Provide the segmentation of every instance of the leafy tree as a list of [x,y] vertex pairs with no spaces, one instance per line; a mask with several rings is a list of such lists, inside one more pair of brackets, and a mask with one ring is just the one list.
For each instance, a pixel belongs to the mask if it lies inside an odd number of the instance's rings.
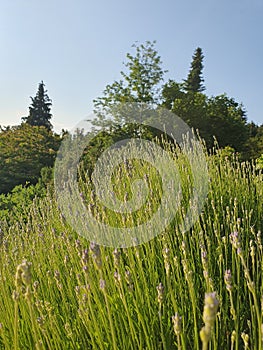
[[37,93],[35,97],[31,97],[32,103],[30,107],[29,108],[29,116],[25,117],[21,119],[31,126],[43,126],[50,130],[52,129],[52,125],[50,121],[51,117],[52,117],[51,110],[52,103],[50,98],[48,97],[47,92],[44,87],[45,87],[45,85],[42,80],[39,85]]
[[37,183],[42,167],[52,167],[60,144],[60,137],[43,126],[32,126],[24,122],[22,125],[9,128],[0,132],[0,162],[1,166],[0,171],[0,193],[5,193],[9,192],[17,185],[29,183],[33,184]]
[[159,94],[159,85],[163,79],[163,76],[165,72],[161,67],[162,62],[154,46],[155,42],[148,41],[144,44],[138,45],[132,45],[135,50],[135,55],[128,53],[126,56],[128,60],[125,65],[128,71],[126,72],[121,71],[122,80],[116,81],[112,85],[107,85],[103,93],[103,97],[100,97],[94,100],[94,110],[97,116],[96,120],[92,121],[94,125],[103,126],[108,124],[105,121],[107,114],[113,115],[117,124],[122,124],[127,121],[116,115],[114,116],[113,109],[118,105],[125,102],[129,103],[131,102],[153,104],[153,105],[158,103],[160,99]]
[[160,102],[160,83],[162,82],[165,71],[161,67],[162,64],[161,59],[155,48],[155,41],[152,42],[148,41],[144,44],[139,45],[135,44],[132,46],[135,50],[135,54],[127,53],[126,57],[127,61],[124,65],[126,69],[120,73],[122,78],[106,86],[102,96],[94,100],[94,111],[96,115],[96,119],[90,120],[94,127],[98,127],[102,131],[93,140],[93,144],[85,152],[83,158],[86,170],[91,171],[94,163],[103,150],[115,142],[128,138],[136,137],[144,135],[151,138],[153,133],[146,128],[135,123],[133,110],[131,120],[128,112],[124,111],[123,107],[125,103],[146,104],[152,106],[157,106]]
[[176,99],[183,99],[181,98],[185,97],[185,93],[183,90],[183,84],[170,79],[167,83],[165,83],[162,89],[162,106],[170,110],[173,108],[173,104]]
[[245,158],[248,159],[255,159],[260,157],[263,153],[263,124],[260,126],[256,125],[256,124],[252,122],[248,124],[249,136],[245,146]]
[[198,131],[200,135],[206,142],[208,149],[214,146],[214,137],[218,142],[220,147],[224,147],[229,146],[240,152],[245,150],[245,144],[248,138],[248,130],[246,122],[246,114],[242,105],[238,104],[233,98],[229,98],[225,94],[209,98],[205,94],[198,92],[192,92],[191,94],[187,93],[181,93],[179,97],[174,100],[172,104],[172,111],[181,118],[191,127]]
[[173,103],[171,111],[186,122],[188,126],[196,130],[198,129],[199,135],[204,138],[206,142],[208,147],[212,146],[211,139],[213,139],[213,132],[209,126],[207,116],[207,105],[208,99],[206,95],[199,92],[193,92],[190,94],[186,93],[182,93],[180,97],[176,98]]
[[[131,123],[125,113],[118,113],[118,106],[126,102],[143,102],[149,104],[155,109],[159,106],[169,109],[182,119],[191,127],[198,130],[200,135],[206,142],[208,148],[213,147],[215,137],[221,147],[231,147],[240,152],[245,152],[250,132],[247,124],[246,113],[242,105],[224,94],[217,96],[209,97],[203,93],[205,89],[202,75],[204,55],[200,46],[195,50],[187,79],[180,83],[170,80],[161,88],[161,99],[158,91],[159,85],[163,78],[164,72],[161,67],[161,60],[154,47],[154,43],[147,42],[146,45],[134,46],[136,50],[135,55],[127,54],[128,61],[124,66],[129,70],[121,73],[123,79],[105,87],[103,96],[94,100],[95,111],[97,118],[91,122],[96,126],[106,127],[107,132],[96,139],[96,145],[92,157],[97,154],[103,145],[116,141],[125,137],[138,136],[138,128]],[[160,136],[156,131],[144,128],[139,135],[149,137]],[[256,150],[261,141],[258,136],[253,135]]]
[[202,76],[203,64],[203,60],[204,56],[203,55],[202,50],[199,46],[195,51],[195,52],[192,58],[191,68],[189,72],[188,76],[186,80],[184,80],[184,89],[188,92],[201,92],[205,90],[205,88],[203,84],[202,83],[204,80]]
[[245,150],[245,144],[249,136],[248,131],[247,124],[246,113],[242,105],[238,103],[232,98],[228,97],[224,94],[218,96],[209,98],[207,104],[207,128],[213,136],[215,136],[218,142],[220,147],[224,147],[228,146],[233,147],[236,151],[241,152]]

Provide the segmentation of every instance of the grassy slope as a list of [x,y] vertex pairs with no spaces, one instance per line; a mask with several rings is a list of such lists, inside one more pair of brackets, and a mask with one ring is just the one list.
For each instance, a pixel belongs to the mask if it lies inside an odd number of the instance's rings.
[[[244,340],[248,340],[250,349],[261,349],[261,333],[262,313],[261,309],[263,256],[261,232],[263,227],[263,188],[262,183],[263,175],[247,164],[240,164],[234,159],[230,161],[219,156],[209,157],[210,188],[204,211],[190,232],[182,235],[174,222],[166,233],[141,246],[115,251],[110,248],[91,246],[87,240],[76,235],[63,219],[53,199],[48,196],[40,205],[33,207],[27,224],[18,222],[12,227],[2,226],[0,253],[0,349],[119,349],[177,349],[179,344],[183,349],[198,349],[201,345],[199,333],[203,325],[204,292],[217,291],[219,307],[211,340],[211,349],[239,349],[244,347]],[[181,332],[177,338],[173,329],[172,316],[177,312],[182,318]],[[230,234],[235,231],[239,233],[237,246],[231,244]],[[224,275],[229,268],[233,279],[226,285]],[[160,290],[158,299],[157,286],[161,283],[165,288]],[[23,259],[28,262],[21,265]]]

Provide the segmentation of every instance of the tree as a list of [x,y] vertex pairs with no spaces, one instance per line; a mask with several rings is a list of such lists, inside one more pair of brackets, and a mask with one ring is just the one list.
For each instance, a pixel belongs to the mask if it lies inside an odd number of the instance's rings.
[[35,97],[31,97],[32,103],[30,107],[29,108],[29,116],[25,117],[21,119],[31,126],[43,126],[50,130],[52,129],[52,125],[50,122],[51,116],[52,118],[51,109],[52,103],[50,98],[48,97],[47,93],[48,92],[44,89],[45,85],[42,80],[39,85],[37,93]]
[[0,193],[6,193],[11,191],[15,186],[28,183],[33,184],[37,183],[41,173],[41,169],[45,167],[52,167],[55,160],[57,151],[60,145],[60,137],[44,127],[45,126],[32,126],[24,122],[22,125],[9,128],[0,132],[0,151]]
[[[94,100],[94,111],[97,116],[96,120],[92,121],[94,125],[100,126],[105,125],[106,114],[110,114],[112,117],[112,109],[118,105],[125,102],[130,103],[132,102],[141,103],[141,102],[153,105],[159,103],[159,85],[163,79],[163,76],[165,72],[161,67],[162,62],[154,46],[155,42],[148,41],[144,44],[131,46],[136,49],[135,55],[128,53],[126,55],[128,62],[124,64],[128,71],[126,72],[121,71],[122,80],[116,81],[112,85],[107,85],[103,93],[103,97],[100,97]],[[119,124],[124,124],[126,120],[122,120],[115,116],[115,121]]]
[[162,106],[167,109],[170,110],[173,108],[173,103],[176,99],[180,99],[184,97],[185,96],[185,92],[183,90],[183,84],[170,79],[167,83],[165,83],[162,89]]
[[256,124],[252,122],[248,124],[249,133],[249,137],[245,146],[246,155],[245,159],[255,159],[260,157],[263,153],[263,124],[260,126],[256,125]]
[[202,83],[204,80],[202,76],[203,62],[202,64],[204,56],[203,55],[202,50],[199,46],[195,51],[195,52],[192,58],[191,68],[189,72],[188,76],[186,80],[184,80],[184,87],[185,91],[190,92],[201,92],[205,90],[205,88],[203,84]]
[[246,112],[242,104],[237,103],[233,98],[229,98],[226,94],[222,94],[217,96],[209,98],[207,102],[207,127],[210,131],[211,134],[215,136],[218,142],[220,147],[224,147],[228,146],[233,147],[236,151],[241,152],[245,150],[245,145],[248,139],[249,135],[247,124]]
[[206,141],[208,147],[211,147],[213,144],[213,134],[214,130],[211,129],[208,122],[207,113],[207,104],[208,98],[205,94],[198,92],[192,92],[191,94],[187,93],[183,93],[173,100],[171,111],[183,120],[190,127],[198,131],[199,135]]
[[[214,137],[218,142],[220,147],[229,146],[240,152],[244,152],[249,135],[246,113],[242,105],[224,94],[210,97],[203,93],[204,89],[202,73],[204,56],[200,47],[195,50],[187,79],[179,83],[170,79],[163,87],[159,95],[159,85],[163,78],[164,72],[161,66],[161,60],[154,47],[154,43],[147,42],[146,45],[134,46],[136,51],[135,55],[127,54],[128,62],[124,65],[129,70],[121,73],[123,79],[105,87],[103,96],[94,100],[95,111],[97,118],[92,121],[94,126],[106,127],[107,135],[107,143],[122,139],[126,134],[128,138],[148,135],[147,139],[160,136],[157,131],[143,126],[139,131],[133,124],[132,118],[129,119],[129,113],[117,108],[126,102],[142,102],[152,106],[152,111],[160,111],[159,106],[167,108],[181,118],[191,127],[198,130],[200,135],[206,142],[208,148],[214,147]],[[97,149],[100,149],[102,139],[98,138]],[[256,145],[260,144],[260,136],[254,140]],[[153,112],[154,118],[159,116]],[[102,137],[106,137],[105,133]]]
[[249,136],[246,121],[246,113],[244,110],[242,105],[237,103],[233,98],[229,98],[224,94],[213,97],[208,97],[204,94],[199,92],[193,92],[190,94],[186,93],[175,99],[172,106],[172,111],[181,118],[191,127],[198,130],[199,134],[206,142],[207,147],[210,148],[214,146],[214,137],[217,140],[220,147],[224,147],[228,146],[232,147],[237,151],[241,152],[245,150],[245,144],[247,141]]

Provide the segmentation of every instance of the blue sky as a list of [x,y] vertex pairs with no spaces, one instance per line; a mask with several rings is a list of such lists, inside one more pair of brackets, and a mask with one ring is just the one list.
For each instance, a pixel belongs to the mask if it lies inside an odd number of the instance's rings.
[[263,0],[183,0],[154,0],[113,1],[101,0],[94,1],[84,0],[1,0],[0,5],[0,41],[1,45],[0,66],[0,125],[20,124],[22,116],[27,116],[31,96],[35,96],[39,81],[44,80],[49,95],[53,102],[53,124],[58,132],[62,128],[70,129],[92,112],[92,100],[100,96],[106,85],[119,79],[126,53],[133,52],[131,47],[134,42],[157,41],[156,48],[163,61],[163,68],[169,70],[165,77],[180,81],[187,76],[193,52],[199,45],[205,54],[203,75],[205,79],[206,93],[211,96],[224,93],[242,103],[246,107],[248,119],[263,124],[263,114],[261,106],[263,94],[263,20]]

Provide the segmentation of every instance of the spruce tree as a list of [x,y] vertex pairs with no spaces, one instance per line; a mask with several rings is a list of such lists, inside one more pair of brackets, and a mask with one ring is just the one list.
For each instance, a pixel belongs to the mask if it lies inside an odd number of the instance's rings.
[[195,51],[193,56],[192,59],[191,68],[189,72],[188,76],[186,80],[184,80],[184,88],[186,92],[201,92],[205,90],[205,88],[203,84],[202,83],[204,80],[202,76],[203,63],[203,59],[204,57],[202,51],[202,49],[198,47]]
[[51,117],[52,117],[51,110],[52,103],[51,100],[47,94],[47,92],[44,87],[45,87],[45,85],[42,80],[39,85],[37,93],[35,97],[31,97],[32,103],[30,107],[29,108],[29,116],[25,117],[21,119],[31,126],[43,126],[47,128],[49,130],[51,130],[53,126],[52,125],[50,121]]

